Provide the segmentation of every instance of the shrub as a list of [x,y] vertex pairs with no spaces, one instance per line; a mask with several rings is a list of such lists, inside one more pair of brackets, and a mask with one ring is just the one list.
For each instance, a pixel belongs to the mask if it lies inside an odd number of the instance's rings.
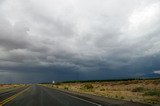
[[144,95],[155,96],[160,96],[160,90],[150,90],[146,92],[145,91]]
[[91,84],[85,84],[84,87],[86,89],[93,89],[93,85]]
[[121,99],[124,99],[124,96],[121,96]]
[[137,87],[133,89],[132,92],[141,92],[145,91],[145,88],[141,87]]
[[103,88],[101,89],[99,90],[101,91],[105,91],[105,89]]
[[64,87],[65,91],[66,90],[70,89],[68,87]]

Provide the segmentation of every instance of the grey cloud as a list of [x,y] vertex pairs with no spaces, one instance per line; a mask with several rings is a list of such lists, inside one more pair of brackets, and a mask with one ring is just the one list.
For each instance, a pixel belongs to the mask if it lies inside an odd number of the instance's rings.
[[[160,68],[156,63],[160,57],[159,55],[160,51],[159,41],[160,39],[160,21],[159,17],[160,3],[158,0],[149,0],[139,1],[135,0],[131,1],[124,0],[120,1],[116,0],[103,1],[99,2],[98,0],[87,1],[79,0],[67,0],[69,1],[61,0],[46,1],[36,0],[29,1],[23,0],[6,0],[0,3],[0,70],[5,70],[0,73],[2,77],[4,75],[3,79],[1,78],[0,81],[3,82],[11,80],[16,82],[20,79],[25,82],[30,81],[27,76],[34,74],[31,78],[32,79],[36,77],[34,82],[43,81],[48,81],[54,78],[57,80],[86,79],[100,79],[124,77],[134,77],[131,75],[147,75]],[[44,78],[37,80],[44,75]],[[12,73],[13,77],[9,78]]]

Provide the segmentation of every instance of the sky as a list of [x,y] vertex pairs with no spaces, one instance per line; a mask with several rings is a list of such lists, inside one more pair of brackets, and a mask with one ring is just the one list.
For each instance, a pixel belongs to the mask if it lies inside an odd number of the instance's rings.
[[160,0],[0,0],[0,83],[29,83],[46,82],[54,80],[56,81],[75,80],[104,79],[129,78],[153,76],[160,76],[160,4]]

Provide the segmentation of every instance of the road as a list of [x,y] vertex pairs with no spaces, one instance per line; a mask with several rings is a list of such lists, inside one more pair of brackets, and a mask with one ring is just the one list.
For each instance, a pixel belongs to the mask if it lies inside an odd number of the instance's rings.
[[0,92],[0,101],[1,101],[10,97],[11,96],[16,94],[24,90],[25,89],[27,88],[25,87],[22,87],[18,88],[14,88],[10,90],[4,92]]
[[92,99],[87,99],[87,98],[82,96],[82,97],[77,96],[73,94],[68,93],[58,90],[49,88],[42,86],[36,85],[32,85],[22,94],[17,97],[11,101],[5,104],[5,106],[129,106],[127,105],[134,106],[148,106],[146,105],[137,103],[129,102],[121,102],[125,104],[116,105],[115,103],[110,103],[105,101],[101,101]]

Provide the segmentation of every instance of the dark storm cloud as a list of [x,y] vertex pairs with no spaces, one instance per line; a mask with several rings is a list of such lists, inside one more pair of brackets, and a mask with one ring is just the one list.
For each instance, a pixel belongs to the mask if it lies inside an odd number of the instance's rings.
[[30,1],[22,0],[3,0],[0,4],[0,82],[38,82],[55,80],[90,79],[124,78],[129,77],[145,76],[148,74],[156,73],[160,68],[158,64],[160,56],[160,14],[160,2],[157,0],[149,0],[139,1],[135,0],[131,1],[125,0],[120,1],[116,0],[102,0],[100,3],[99,0],[68,0],[67,2],[64,0],[45,0],[47,1],[35,0]]

